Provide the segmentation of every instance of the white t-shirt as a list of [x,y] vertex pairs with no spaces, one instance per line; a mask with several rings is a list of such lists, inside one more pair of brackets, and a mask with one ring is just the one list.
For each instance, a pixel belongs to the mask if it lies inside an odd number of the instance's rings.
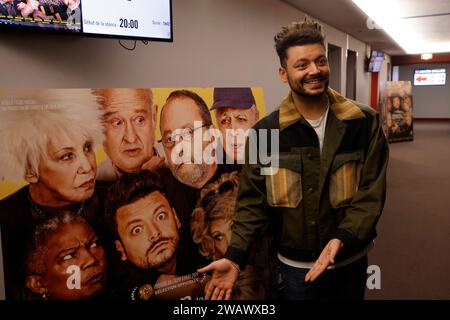
[[308,119],[304,118],[313,128],[316,132],[319,140],[320,150],[322,152],[325,131],[327,120],[329,109],[330,109],[328,104],[326,110],[322,115],[321,117],[315,120]]

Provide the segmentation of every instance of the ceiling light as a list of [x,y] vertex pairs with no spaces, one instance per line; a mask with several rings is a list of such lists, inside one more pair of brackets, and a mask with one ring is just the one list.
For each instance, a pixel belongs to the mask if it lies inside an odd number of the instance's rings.
[[421,54],[421,60],[431,60],[433,58],[433,54],[431,53],[423,53],[425,54]]
[[430,40],[422,25],[419,24],[417,19],[412,19],[411,16],[416,16],[413,6],[406,0],[351,0],[381,28],[401,47],[409,54],[419,54],[425,52],[437,53],[440,52],[450,52],[450,40],[446,41]]

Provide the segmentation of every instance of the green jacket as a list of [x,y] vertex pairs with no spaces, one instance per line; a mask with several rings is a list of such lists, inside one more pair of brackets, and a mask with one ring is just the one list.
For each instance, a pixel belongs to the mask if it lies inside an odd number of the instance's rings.
[[[330,101],[330,111],[327,119],[323,149],[320,155],[319,142],[315,131],[296,109],[290,94],[281,104],[280,108],[257,123],[253,129],[279,129],[279,168],[271,175],[261,175],[262,162],[258,159],[257,164],[249,164],[249,142],[247,142],[246,163],[242,169],[231,240],[226,256],[244,268],[253,243],[266,225],[275,233],[278,252],[290,259],[302,261],[315,261],[329,240],[336,237],[345,243],[336,260],[337,262],[362,250],[376,235],[375,227],[383,209],[386,191],[386,171],[388,160],[388,145],[382,130],[379,114],[371,108],[345,98],[331,88],[327,91]],[[259,149],[268,148],[262,151],[274,155],[270,148],[270,135],[264,137],[265,147],[258,141]]]

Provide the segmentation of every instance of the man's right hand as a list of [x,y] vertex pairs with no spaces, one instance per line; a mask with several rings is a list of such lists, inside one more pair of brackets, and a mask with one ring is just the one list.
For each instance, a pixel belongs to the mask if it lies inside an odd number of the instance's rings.
[[239,274],[239,270],[237,266],[231,261],[227,259],[223,258],[214,262],[203,268],[198,270],[198,272],[203,273],[212,272],[212,276],[206,291],[205,298],[207,300],[211,299],[212,300],[230,300],[231,298],[232,291]]

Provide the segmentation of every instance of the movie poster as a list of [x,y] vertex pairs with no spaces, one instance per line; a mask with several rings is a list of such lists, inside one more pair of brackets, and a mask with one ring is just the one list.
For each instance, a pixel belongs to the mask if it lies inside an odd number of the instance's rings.
[[[65,300],[98,299],[148,300],[159,299],[203,299],[210,275],[196,273],[197,269],[223,256],[227,248],[232,226],[232,219],[248,130],[266,113],[262,88],[200,88],[188,89],[166,88],[103,88],[99,89],[42,89],[0,90],[0,224],[4,277],[0,290],[4,290],[7,300]],[[253,250],[248,266],[240,274],[232,299],[266,299],[269,294],[272,272],[266,244],[258,243]]]
[[55,29],[76,32],[81,32],[81,0],[0,0],[0,24],[11,25],[17,25],[34,28],[35,27],[47,29]]
[[389,81],[381,84],[380,95],[380,110],[383,120],[383,129],[389,142],[406,141],[413,140],[413,109],[412,86],[410,81]]

